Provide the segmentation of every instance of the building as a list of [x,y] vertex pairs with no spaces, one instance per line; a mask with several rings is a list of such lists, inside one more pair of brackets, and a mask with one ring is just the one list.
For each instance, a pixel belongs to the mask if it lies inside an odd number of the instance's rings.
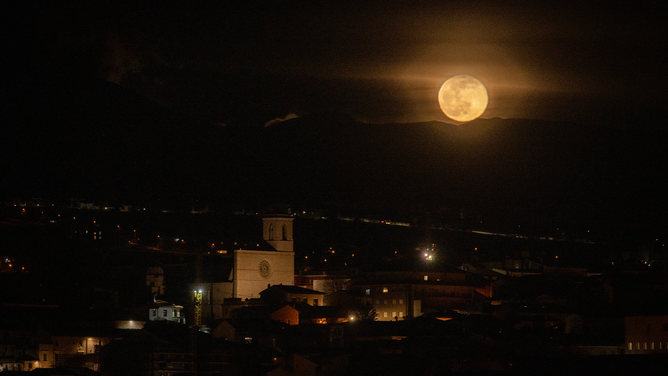
[[234,263],[232,279],[233,288],[231,297],[238,298],[258,298],[261,292],[271,285],[294,285],[294,261],[293,218],[288,216],[274,216],[263,218],[263,238],[271,248],[267,250],[234,250]]
[[308,271],[295,276],[295,285],[306,288],[323,292],[327,295],[343,290],[346,290],[351,280],[351,276],[340,274],[332,274],[325,271]]
[[159,376],[173,376],[187,374],[201,374],[205,375],[218,374],[242,375],[251,374],[261,374],[259,369],[265,364],[269,364],[272,360],[254,356],[250,347],[216,338],[184,325],[178,325],[171,322],[149,322],[142,330],[133,330],[122,339],[105,346],[100,353],[100,372],[109,376],[129,374]]
[[481,279],[472,274],[458,270],[447,272],[385,272],[367,273],[365,277],[354,284],[354,288],[360,292],[360,303],[372,305],[376,312],[378,321],[391,321],[417,317],[428,311],[442,311],[450,309],[469,310],[480,305],[484,301],[489,298],[481,293],[489,282]]
[[302,302],[314,306],[319,306],[323,304],[325,294],[322,292],[295,286],[288,286],[280,284],[278,285],[274,285],[267,288],[260,293],[262,300],[268,305],[276,305],[289,302]]
[[180,313],[183,308],[183,306],[172,304],[165,301],[160,300],[156,300],[155,302],[149,305],[149,321],[170,321],[185,324],[185,316]]
[[274,215],[262,218],[262,239],[243,243],[234,243],[230,244],[231,249],[220,249],[207,256],[203,266],[205,272],[201,282],[198,286],[193,286],[193,290],[202,290],[202,317],[206,320],[214,320],[230,317],[231,309],[246,305],[242,302],[260,298],[260,293],[268,287],[275,285],[294,286],[294,260],[293,217],[286,215]]
[[162,267],[158,266],[152,266],[147,269],[146,276],[146,286],[150,288],[151,293],[155,296],[159,296],[165,294],[164,277],[164,272]]
[[664,315],[660,316],[637,316],[625,318],[625,340],[626,344],[625,349],[625,354],[664,354],[668,353],[668,316]]

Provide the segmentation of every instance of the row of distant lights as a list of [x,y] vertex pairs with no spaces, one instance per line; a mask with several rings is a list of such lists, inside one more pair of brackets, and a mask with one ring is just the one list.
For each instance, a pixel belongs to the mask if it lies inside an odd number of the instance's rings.
[[[335,254],[337,252],[332,248],[334,247],[329,247],[329,248],[326,252],[331,254]],[[326,257],[325,259],[324,257],[323,262],[327,262],[328,261]],[[351,257],[355,257],[355,253],[351,254]],[[307,259],[309,258],[307,254],[304,258]],[[344,262],[344,265],[347,266],[347,263]],[[312,253],[315,253],[315,251],[312,251]]]
[[[433,256],[425,252],[424,256],[426,260],[433,260]],[[181,243],[185,243],[184,239],[176,238],[174,240],[177,244],[180,240]],[[328,252],[334,254],[335,250],[334,251],[331,246]],[[98,224],[94,219],[93,224]],[[554,259],[559,259],[558,254]],[[76,216],[74,216],[72,220],[76,220]],[[654,241],[660,241],[657,237]],[[651,265],[651,261],[649,264],[646,261],[645,264]],[[51,220],[50,223],[55,223],[55,221]],[[136,230],[132,230],[135,234],[136,237]],[[120,225],[117,225],[117,228],[120,229]],[[108,206],[103,209],[108,210]],[[22,212],[26,212],[25,207]],[[561,228],[556,228],[557,232]],[[305,259],[308,259],[308,256],[305,256]],[[327,262],[327,259],[324,259],[324,262]],[[665,243],[660,246],[664,247]],[[18,204],[14,204],[15,208]],[[58,218],[62,215],[58,214]],[[591,230],[587,230],[588,234]],[[160,238],[160,234],[156,237]],[[141,209],[146,211],[146,208]],[[303,214],[307,213],[304,210]],[[54,207],[54,204],[50,205]],[[480,223],[484,223],[481,220]],[[518,225],[518,228],[522,226]],[[212,244],[212,248],[215,246]],[[477,247],[475,249],[477,252]],[[395,250],[395,255],[397,252]],[[259,247],[259,244],[256,245]],[[351,255],[354,257],[354,254]],[[39,206],[39,204],[36,205]],[[88,233],[88,231],[85,232]],[[385,221],[380,221],[383,222]],[[101,231],[100,234],[101,236]],[[433,247],[432,250],[433,252]]]

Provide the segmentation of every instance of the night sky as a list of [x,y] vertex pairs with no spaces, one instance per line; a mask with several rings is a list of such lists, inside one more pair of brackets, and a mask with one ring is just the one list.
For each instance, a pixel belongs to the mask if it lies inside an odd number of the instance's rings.
[[262,126],[272,120],[324,111],[343,112],[362,122],[379,123],[395,122],[450,121],[439,110],[436,97],[440,84],[451,75],[470,74],[481,80],[489,90],[490,104],[483,117],[519,118],[575,121],[585,123],[619,123],[655,121],[664,115],[668,44],[665,37],[665,13],[660,2],[639,1],[593,5],[578,1],[549,6],[533,2],[361,2],[347,5],[337,1],[309,3],[276,0],[270,5],[235,2],[201,5],[121,6],[108,2],[70,2],[66,5],[47,2],[25,2],[6,13],[14,27],[7,44],[16,51],[7,57],[20,78],[56,69],[97,77],[127,87],[161,105],[202,120],[234,126]]
[[[194,203],[275,201],[308,205],[409,204],[421,211],[439,207],[485,212],[494,204],[502,214],[515,210],[540,213],[540,217],[607,218],[656,223],[665,221],[667,200],[665,178],[668,140],[665,117],[668,42],[665,36],[665,13],[660,3],[640,1],[593,6],[581,1],[548,6],[525,2],[362,2],[354,4],[277,1],[270,5],[230,2],[200,5],[117,5],[109,2],[53,4],[43,0],[16,3],[5,12],[10,31],[4,36],[7,54],[2,54],[5,98],[3,116],[8,130],[20,130],[20,137],[0,140],[5,156],[0,162],[5,174],[0,187],[14,195],[75,197],[136,202],[157,202],[160,207],[177,200],[192,208]],[[458,74],[474,75],[488,87],[489,105],[479,121],[457,126],[441,112],[436,95],[444,80]]]

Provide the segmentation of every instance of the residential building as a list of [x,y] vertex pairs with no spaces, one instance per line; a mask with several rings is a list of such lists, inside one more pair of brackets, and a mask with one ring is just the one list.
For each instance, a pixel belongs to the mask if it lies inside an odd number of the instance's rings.
[[625,318],[625,354],[664,354],[668,353],[668,315],[662,315],[660,316],[637,316]]

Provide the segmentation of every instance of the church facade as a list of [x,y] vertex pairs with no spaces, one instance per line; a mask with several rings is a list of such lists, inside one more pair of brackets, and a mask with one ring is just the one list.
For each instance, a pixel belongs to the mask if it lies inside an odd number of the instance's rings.
[[[212,264],[207,265],[208,272],[201,282],[192,286],[194,290],[201,290],[202,294],[201,310],[202,320],[229,318],[237,308],[255,304],[255,299],[260,299],[260,292],[266,290],[268,286],[281,285],[294,286],[294,269],[293,222],[294,218],[288,215],[275,215],[262,217],[262,242],[251,241],[258,248],[241,247],[237,249],[227,250],[225,257],[215,260],[211,259]],[[261,234],[258,227],[257,235]]]
[[262,238],[265,244],[257,249],[235,249],[231,251],[230,263],[224,263],[221,270],[211,264],[210,269],[212,274],[199,285],[192,287],[196,290],[201,289],[203,294],[202,309],[202,314],[205,319],[212,319],[226,318],[239,305],[243,306],[248,299],[259,299],[262,291],[273,285],[294,285],[294,274],[293,217],[286,215],[277,215],[262,217]]
[[263,218],[263,239],[274,249],[265,251],[255,250],[234,250],[234,264],[232,272],[232,289],[230,297],[245,299],[261,297],[259,293],[271,285],[294,285],[294,263],[293,218],[289,216],[273,216]]

